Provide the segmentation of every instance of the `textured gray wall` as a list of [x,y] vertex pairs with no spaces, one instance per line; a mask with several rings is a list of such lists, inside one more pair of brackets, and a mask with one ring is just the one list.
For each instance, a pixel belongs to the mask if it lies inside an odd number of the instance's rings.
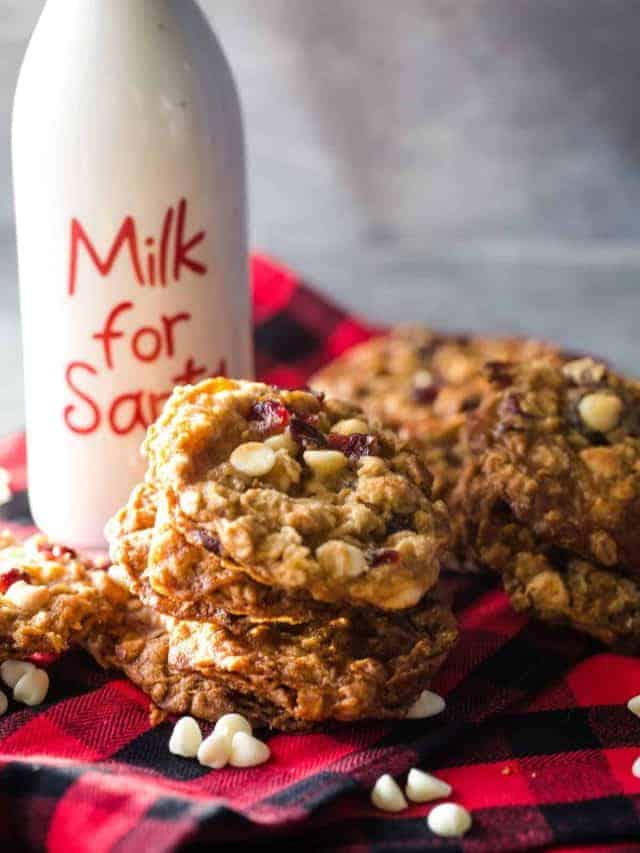
[[[622,0],[364,0],[204,0],[237,74],[247,116],[254,244],[286,259],[340,300],[377,319],[420,319],[445,326],[532,332],[558,338],[574,347],[599,351],[636,373],[640,303],[640,110],[638,104],[640,3]],[[0,365],[0,430],[19,425],[21,416],[8,146],[10,98],[25,42],[41,7],[41,0],[0,0],[0,328],[6,358]]]

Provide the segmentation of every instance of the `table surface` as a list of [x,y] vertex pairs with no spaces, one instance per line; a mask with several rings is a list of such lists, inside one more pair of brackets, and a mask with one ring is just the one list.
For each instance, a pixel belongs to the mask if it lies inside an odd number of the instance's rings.
[[[534,334],[554,338],[576,349],[597,352],[637,374],[637,319],[640,314],[640,197],[637,92],[640,57],[636,42],[640,5],[606,1],[472,0],[460,7],[440,0],[402,0],[389,15],[387,5],[335,0],[329,5],[306,0],[207,0],[203,1],[226,48],[239,81],[248,129],[253,244],[288,262],[336,299],[380,322],[417,320],[449,328]],[[0,368],[0,433],[20,427],[23,421],[20,349],[9,159],[9,120],[11,95],[26,40],[42,5],[41,0],[0,0],[0,339],[4,345]]]

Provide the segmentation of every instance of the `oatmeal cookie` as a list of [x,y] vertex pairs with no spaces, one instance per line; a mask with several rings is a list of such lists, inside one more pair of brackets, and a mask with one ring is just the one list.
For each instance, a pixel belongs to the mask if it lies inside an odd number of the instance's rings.
[[0,660],[12,657],[26,657],[38,653],[60,653],[102,622],[108,620],[112,609],[123,600],[124,592],[103,570],[97,569],[88,561],[79,559],[74,551],[51,543],[43,537],[35,536],[20,545],[10,534],[4,533],[0,535]]
[[557,366],[541,361],[525,365],[494,364],[489,374],[495,391],[475,417],[469,432],[474,461],[462,480],[457,498],[464,504],[472,528],[471,537],[481,551],[493,548],[493,562],[504,563],[505,553],[496,557],[496,549],[510,550],[500,522],[500,516],[524,526],[540,544],[559,547],[617,573],[640,575],[640,384],[616,374],[602,364],[587,358]]
[[277,707],[248,694],[237,693],[220,682],[207,678],[196,672],[178,671],[169,664],[169,644],[171,620],[166,620],[133,598],[121,611],[120,616],[85,638],[82,644],[102,668],[119,670],[149,697],[154,707],[170,714],[183,715],[187,714],[205,720],[216,721],[226,713],[241,713],[256,727],[268,726],[273,719],[278,718],[283,729],[295,730],[301,727],[296,721],[280,717]]
[[446,496],[455,484],[460,467],[466,454],[459,441],[461,428],[465,425],[468,414],[478,408],[489,388],[481,369],[490,361],[526,361],[543,356],[559,358],[559,350],[538,341],[513,338],[486,338],[446,334],[419,327],[397,327],[390,334],[357,346],[319,372],[311,381],[311,386],[335,397],[354,401],[370,415],[398,430],[402,437],[414,440],[426,455],[427,463],[435,477],[435,495]]
[[518,552],[503,575],[505,587],[516,610],[532,613],[543,621],[569,626],[588,634],[619,651],[637,654],[640,650],[640,585],[633,579],[602,568],[556,548],[538,552]]
[[[157,424],[151,427],[144,446],[149,460],[147,479],[156,489],[156,520],[144,578],[156,594],[179,598],[194,589],[209,589],[225,561],[260,584],[327,603],[370,605],[390,610],[412,607],[436,584],[441,561],[451,541],[446,505],[430,498],[431,477],[422,460],[391,433],[366,420],[358,408],[303,391],[285,391],[259,383],[214,379],[193,387],[176,388]],[[176,551],[173,542],[163,544],[162,531],[179,534],[188,546]],[[119,546],[110,531],[112,549]]]
[[434,599],[406,615],[380,615],[361,622],[336,619],[334,623],[292,626],[257,624],[242,618],[226,617],[225,624],[182,622],[158,615],[132,597],[109,624],[85,639],[84,645],[102,667],[119,669],[149,696],[154,705],[171,714],[186,714],[212,721],[229,712],[243,713],[255,725],[284,730],[302,730],[331,719],[348,721],[361,719],[403,717],[455,642],[457,629],[449,610]]
[[426,686],[457,638],[455,622],[447,607],[428,595],[416,609],[391,615],[370,609],[338,615],[327,621],[292,625],[268,623],[257,624],[246,619],[229,617],[224,624],[180,622],[171,630],[169,662],[178,669],[194,670],[209,678],[215,678],[236,691],[256,695],[278,707],[285,716],[311,725],[328,720],[351,721],[366,719],[402,718]]
[[[267,586],[256,581],[230,561],[216,555],[210,557],[201,533],[190,536],[166,524],[156,525],[156,505],[159,499],[154,487],[146,483],[134,489],[129,502],[109,524],[108,537],[112,543],[111,556],[130,591],[154,610],[177,618],[202,621],[215,620],[221,610],[259,620],[299,622],[330,617],[335,608],[316,601],[303,592],[298,593]],[[154,590],[148,578],[147,567],[152,547],[155,561],[179,564],[190,560],[196,565],[207,561],[207,571],[195,571],[192,584],[167,587],[161,592]]]

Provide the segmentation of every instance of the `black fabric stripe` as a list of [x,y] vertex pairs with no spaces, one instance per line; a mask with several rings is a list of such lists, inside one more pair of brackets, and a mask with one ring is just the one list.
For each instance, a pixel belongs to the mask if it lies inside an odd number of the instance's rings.
[[637,807],[640,799],[618,796],[572,803],[563,803],[540,806],[540,810],[553,832],[555,844],[568,844],[624,841],[629,840],[637,841],[640,851],[640,818]]
[[203,853],[211,848],[212,842],[224,843],[224,850],[260,851],[277,848],[282,851],[338,851],[351,849],[366,850],[375,853],[430,853],[436,851],[490,850],[494,853],[555,848],[559,844],[580,845],[599,843],[631,842],[628,850],[640,850],[640,821],[632,800],[620,796],[574,803],[540,807],[535,805],[500,807],[474,810],[474,826],[464,841],[438,838],[431,833],[424,818],[357,817],[344,820],[321,822],[321,818],[291,829],[285,838],[280,838],[277,831],[258,827],[241,841],[225,831],[225,826],[210,826],[191,843],[182,848],[183,853]]
[[0,506],[0,521],[2,521],[25,525],[33,525],[33,520],[30,509],[27,491],[20,491],[14,493],[11,500],[7,503]]
[[0,795],[23,799],[23,798],[44,797],[56,799],[60,799],[66,792],[83,774],[89,768],[82,768],[73,765],[61,767],[46,766],[16,761],[5,765],[0,771]]
[[303,327],[284,312],[277,314],[256,328],[254,337],[257,349],[269,355],[278,361],[288,363],[305,358],[316,352],[320,345],[320,341],[307,329]]
[[514,757],[534,756],[567,753],[584,750],[598,750],[601,745],[597,736],[590,726],[587,713],[581,708],[571,708],[566,710],[544,711],[500,719],[510,741]]
[[142,734],[127,744],[110,758],[111,760],[128,764],[134,767],[152,770],[170,779],[182,781],[190,781],[201,778],[212,771],[208,768],[204,767],[194,760],[182,758],[169,753],[168,745],[173,725],[165,723]]
[[297,805],[304,801],[304,809],[315,810],[326,803],[332,801],[337,795],[343,795],[359,790],[359,785],[355,780],[343,774],[328,772],[320,772],[299,782],[262,801],[263,804],[283,807]]
[[146,813],[147,818],[171,822],[182,818],[189,815],[193,810],[192,804],[187,800],[168,796],[159,798]]
[[480,664],[455,694],[471,693],[473,686],[470,682],[474,679],[499,687],[521,690],[528,695],[535,693],[560,677],[570,667],[600,647],[593,642],[569,630],[555,629],[532,622]]

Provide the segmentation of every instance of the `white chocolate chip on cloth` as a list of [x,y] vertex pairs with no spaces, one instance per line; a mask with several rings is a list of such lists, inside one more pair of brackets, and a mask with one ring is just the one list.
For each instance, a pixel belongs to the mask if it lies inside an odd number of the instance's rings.
[[106,571],[94,568],[91,562],[80,559],[72,549],[53,544],[41,536],[35,536],[20,544],[8,533],[0,533],[0,660],[30,656],[37,653],[60,654],[94,628],[110,618],[112,610],[126,599],[125,591],[113,582]]
[[[273,590],[323,603],[372,606],[389,611],[413,607],[437,582],[441,563],[451,541],[445,504],[431,499],[431,476],[420,459],[391,433],[365,420],[357,407],[324,399],[307,391],[284,391],[264,384],[215,379],[175,390],[158,422],[149,431],[145,446],[149,462],[145,488],[153,490],[156,516],[146,540],[147,554],[141,580],[155,594],[178,602],[215,583],[221,567],[234,570]],[[113,558],[122,563],[122,513],[108,529]],[[355,428],[367,428],[366,433],[345,432],[345,421]],[[175,547],[174,537],[182,537],[182,548]],[[131,498],[139,502],[140,488]]]

